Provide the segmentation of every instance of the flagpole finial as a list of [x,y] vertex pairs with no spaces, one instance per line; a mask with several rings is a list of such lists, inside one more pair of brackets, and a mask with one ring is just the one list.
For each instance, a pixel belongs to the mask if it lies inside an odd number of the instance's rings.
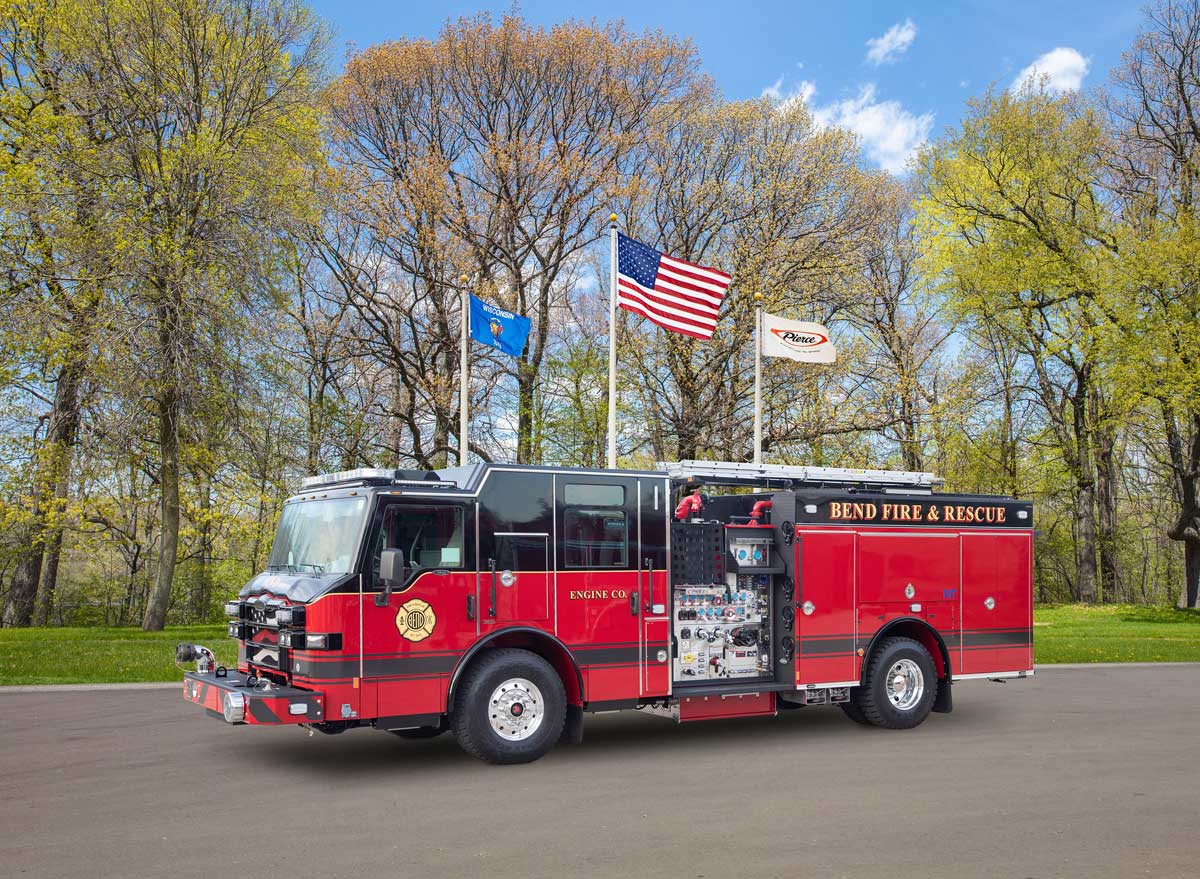
[[754,301],[758,302],[762,300],[762,295],[760,291],[755,291],[753,295]]
[[611,213],[609,218],[611,224],[615,225],[617,223],[618,217],[616,213]]
[[460,284],[464,285],[464,286],[468,283],[469,279],[469,275],[465,274],[460,275],[459,278]]

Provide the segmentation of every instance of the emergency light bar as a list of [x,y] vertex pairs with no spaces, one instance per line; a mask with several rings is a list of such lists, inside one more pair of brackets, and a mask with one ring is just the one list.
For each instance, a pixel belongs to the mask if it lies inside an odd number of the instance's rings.
[[433,471],[418,471],[384,468],[358,468],[350,470],[311,476],[304,478],[301,485],[302,489],[309,489],[346,483],[367,483],[397,485],[405,484],[418,485],[422,487],[449,488],[457,487],[456,482],[434,478],[424,478],[424,473]]
[[709,461],[686,460],[679,462],[658,464],[657,468],[666,472],[674,480],[697,482],[746,483],[760,483],[765,480],[783,481],[793,484],[847,484],[928,488],[942,484],[943,480],[933,474],[924,472],[820,467]]

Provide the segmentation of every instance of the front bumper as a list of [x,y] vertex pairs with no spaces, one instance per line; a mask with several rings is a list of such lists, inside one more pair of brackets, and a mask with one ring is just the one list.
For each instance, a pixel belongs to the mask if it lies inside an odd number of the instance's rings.
[[213,673],[186,672],[184,676],[183,693],[185,700],[203,707],[209,713],[225,720],[224,701],[226,692],[240,694],[245,700],[244,724],[301,724],[325,721],[325,698],[321,692],[274,685],[269,689],[257,689],[246,685],[246,675],[231,672],[228,676],[218,677]]

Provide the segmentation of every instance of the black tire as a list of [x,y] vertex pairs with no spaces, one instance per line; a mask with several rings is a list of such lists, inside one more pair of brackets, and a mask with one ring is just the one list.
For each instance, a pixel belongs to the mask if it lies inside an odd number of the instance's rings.
[[444,721],[439,726],[432,726],[403,729],[389,730],[390,733],[400,738],[413,740],[428,739],[434,738],[447,731],[448,727]]
[[[916,727],[925,720],[932,708],[937,693],[938,683],[932,658],[921,644],[909,638],[893,637],[884,640],[871,654],[864,685],[852,690],[852,699],[856,709],[870,724],[891,729],[906,729]],[[887,677],[891,669],[903,660],[908,660],[920,672],[922,689],[920,697],[913,705],[904,709],[898,708],[889,698],[887,690]]]
[[[566,709],[566,697],[562,681],[551,665],[543,658],[528,651],[512,648],[499,648],[482,653],[466,671],[456,691],[450,724],[461,747],[469,754],[483,761],[496,764],[510,764],[532,762],[547,753],[559,739],[563,731]],[[490,700],[498,687],[506,681],[513,678],[522,679],[535,685],[542,695],[541,722],[528,737],[520,740],[507,739],[493,728]]]
[[838,703],[838,706],[849,719],[858,724],[866,726],[872,725],[857,704],[855,700],[855,692],[852,690],[850,702]]

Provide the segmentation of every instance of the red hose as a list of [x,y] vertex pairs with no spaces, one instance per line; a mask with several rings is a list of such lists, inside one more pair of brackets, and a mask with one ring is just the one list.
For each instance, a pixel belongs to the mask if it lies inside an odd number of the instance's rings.
[[769,511],[772,507],[772,500],[760,500],[753,505],[750,515],[751,520],[755,522],[760,522],[765,511]]

